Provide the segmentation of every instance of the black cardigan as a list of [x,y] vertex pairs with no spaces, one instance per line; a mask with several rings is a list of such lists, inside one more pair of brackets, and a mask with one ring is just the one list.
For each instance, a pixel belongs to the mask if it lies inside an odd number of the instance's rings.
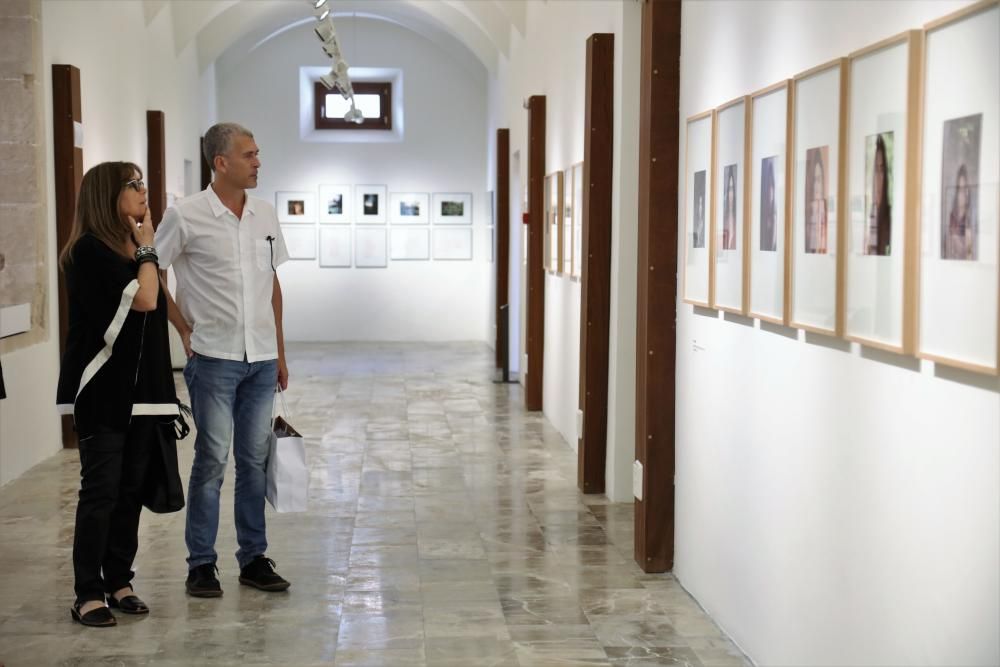
[[160,291],[156,309],[146,313],[131,310],[132,301],[139,287],[137,277],[139,265],[116,252],[92,235],[85,234],[75,244],[66,271],[68,293],[69,327],[57,392],[57,402],[61,413],[73,414],[76,428],[82,440],[96,432],[125,432],[134,415],[161,415],[164,422],[172,421],[178,414],[178,405],[170,361],[166,299]]

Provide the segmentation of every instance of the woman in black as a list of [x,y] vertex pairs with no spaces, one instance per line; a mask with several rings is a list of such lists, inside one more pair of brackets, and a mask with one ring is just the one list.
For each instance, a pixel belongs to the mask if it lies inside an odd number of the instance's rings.
[[[133,593],[131,567],[137,551],[139,516],[143,503],[159,511],[176,511],[183,503],[176,459],[174,424],[179,412],[169,357],[165,295],[161,294],[151,221],[141,171],[133,163],[109,162],[92,167],[82,178],[74,227],[60,258],[68,288],[69,327],[59,381],[57,400],[61,413],[72,414],[79,439],[81,482],[76,518],[73,554],[76,600],[71,611],[73,619],[87,626],[108,626],[117,624],[109,606],[131,614],[148,614],[149,608]],[[162,502],[164,484],[173,492],[168,502]]]

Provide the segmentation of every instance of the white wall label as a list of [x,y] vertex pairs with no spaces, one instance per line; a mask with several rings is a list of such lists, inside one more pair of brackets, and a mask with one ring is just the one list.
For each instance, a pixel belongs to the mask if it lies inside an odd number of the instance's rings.
[[640,501],[643,499],[643,467],[640,461],[635,460],[633,464],[633,494],[636,499]]
[[31,329],[31,303],[24,303],[0,308],[0,338],[25,332]]
[[81,122],[74,121],[73,125],[74,133],[74,148],[83,148],[84,135],[83,134],[83,126]]
[[584,414],[583,411],[578,409],[576,413],[576,430],[577,440],[583,437]]

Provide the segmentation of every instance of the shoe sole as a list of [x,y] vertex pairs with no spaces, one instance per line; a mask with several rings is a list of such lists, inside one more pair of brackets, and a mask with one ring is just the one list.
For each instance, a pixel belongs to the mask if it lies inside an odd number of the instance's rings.
[[185,588],[188,595],[193,597],[208,598],[215,598],[223,596],[223,591],[220,590],[216,591],[194,591],[189,588]]
[[76,622],[85,627],[92,627],[96,628],[107,627],[114,627],[117,625],[117,621],[113,618],[111,622],[105,623],[92,623],[84,621],[82,615],[74,609],[71,608],[71,618]]
[[279,592],[287,590],[290,586],[290,582],[286,582],[269,585],[262,585],[257,583],[252,580],[240,577],[239,582],[244,585],[256,588],[256,589],[268,592]]

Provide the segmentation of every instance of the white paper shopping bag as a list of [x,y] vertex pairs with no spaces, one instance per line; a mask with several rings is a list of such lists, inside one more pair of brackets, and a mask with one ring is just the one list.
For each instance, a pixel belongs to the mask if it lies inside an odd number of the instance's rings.
[[[299,512],[306,511],[309,485],[309,472],[306,461],[304,439],[283,417],[279,416],[274,419],[266,475],[266,499],[277,512]],[[282,395],[281,397],[283,412],[287,414]]]

